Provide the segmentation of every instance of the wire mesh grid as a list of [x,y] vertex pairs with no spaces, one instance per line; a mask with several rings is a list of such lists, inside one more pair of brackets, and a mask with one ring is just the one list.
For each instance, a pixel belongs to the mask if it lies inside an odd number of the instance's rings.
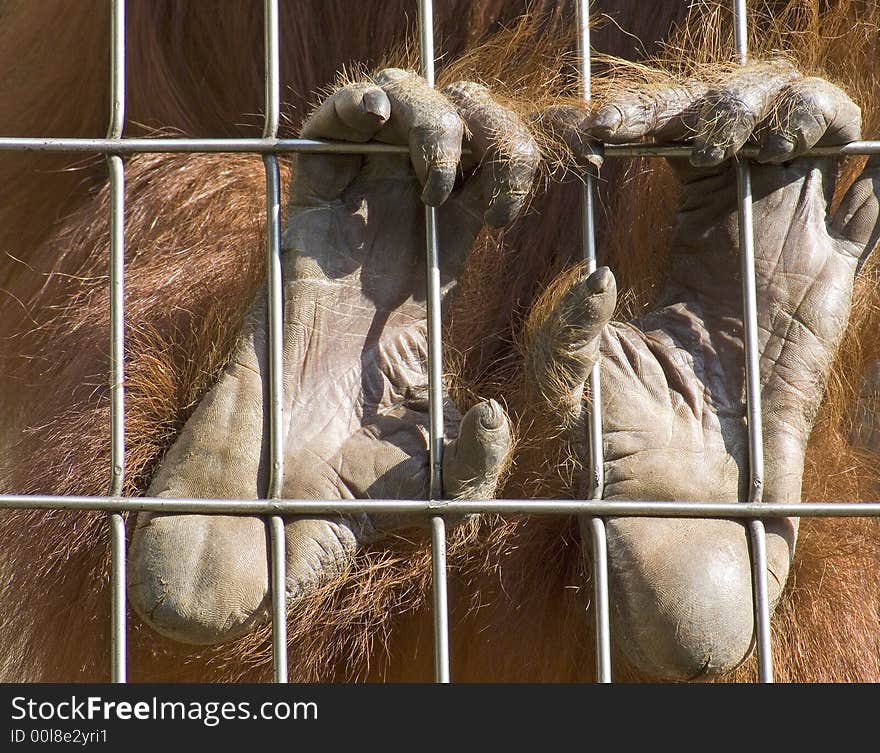
[[[0,495],[0,509],[48,509],[106,511],[111,535],[111,679],[116,683],[126,682],[127,649],[124,512],[162,512],[257,515],[266,517],[270,543],[274,680],[283,683],[288,678],[285,584],[285,533],[282,516],[294,514],[409,514],[427,517],[431,524],[435,658],[435,681],[450,682],[449,635],[446,580],[445,517],[482,513],[578,516],[584,538],[592,543],[597,681],[611,682],[611,648],[605,517],[620,516],[745,519],[750,532],[755,630],[761,682],[773,681],[764,519],[784,517],[880,517],[880,503],[762,503],[763,467],[757,338],[752,206],[748,158],[755,156],[755,148],[744,148],[737,163],[750,473],[750,497],[739,504],[703,502],[603,501],[601,386],[597,364],[588,378],[593,399],[589,419],[589,487],[586,500],[443,500],[441,475],[443,446],[442,377],[438,225],[434,208],[425,207],[428,335],[430,491],[428,500],[283,500],[282,298],[279,153],[406,153],[408,147],[376,143],[341,143],[309,139],[278,139],[280,96],[279,67],[281,51],[278,0],[264,0],[265,82],[265,120],[261,139],[123,138],[125,115],[125,0],[111,0],[111,106],[106,139],[0,137],[0,151],[39,151],[103,153],[108,163],[110,195],[110,334],[111,466],[107,497]],[[266,257],[267,263],[270,480],[265,500],[132,498],[122,497],[125,468],[124,320],[124,155],[151,153],[249,152],[263,155],[266,180]],[[588,271],[595,271],[594,178],[588,167],[581,196],[583,255]],[[576,0],[576,21],[583,99],[590,99],[589,0]],[[429,85],[434,85],[433,13],[432,0],[418,0],[422,72]],[[596,150],[605,158],[687,156],[689,146],[599,145]],[[746,0],[732,0],[736,48],[741,63],[748,61]],[[859,141],[842,146],[813,148],[812,155],[859,155],[880,153],[880,141]]]

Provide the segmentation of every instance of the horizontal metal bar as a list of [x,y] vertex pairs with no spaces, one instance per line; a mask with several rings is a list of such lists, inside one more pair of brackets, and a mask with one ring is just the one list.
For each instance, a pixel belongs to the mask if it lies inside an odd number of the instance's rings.
[[352,514],[368,512],[372,514],[461,515],[486,513],[501,514],[618,516],[708,518],[851,517],[880,517],[880,502],[853,503],[847,502],[761,503],[579,500],[504,499],[486,500],[256,500],[136,497],[132,498],[31,495],[0,495],[0,509],[37,509],[170,512],[212,514],[277,515]]
[[[605,144],[594,147],[596,154],[608,158],[637,157],[689,157],[692,147],[688,144],[666,145],[642,144]],[[823,156],[844,156],[867,155],[880,153],[880,140],[866,140],[850,142],[844,145],[815,147],[804,155],[816,157]],[[759,153],[759,147],[745,146],[738,154],[745,158],[756,159]]]
[[[42,138],[0,137],[0,151],[103,153],[126,155],[141,153],[251,153],[268,154],[293,152],[363,154],[388,153],[409,153],[408,146],[372,142],[362,143],[307,139],[146,138]],[[606,158],[639,157],[687,157],[692,148],[686,144],[661,146],[650,144],[597,144],[594,148],[595,153]],[[867,155],[880,153],[880,140],[865,140],[838,146],[817,147],[808,152],[808,156]],[[746,147],[739,153],[748,158],[755,158],[758,153],[757,147]]]
[[87,139],[67,138],[0,138],[0,151],[26,151],[108,153],[123,155],[142,153],[246,153],[273,154],[289,152],[362,154],[383,153],[409,154],[408,146],[373,142],[361,143],[303,139],[277,139],[255,138],[250,139],[166,138]]

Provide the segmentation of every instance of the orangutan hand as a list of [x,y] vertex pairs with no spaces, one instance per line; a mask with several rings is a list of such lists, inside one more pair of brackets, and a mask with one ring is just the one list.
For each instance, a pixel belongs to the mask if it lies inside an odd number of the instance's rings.
[[[439,94],[413,73],[388,68],[371,82],[347,85],[328,97],[305,123],[302,136],[361,142],[376,140],[409,146],[409,155],[300,155],[295,159],[284,245],[284,497],[292,499],[427,498],[429,481],[424,203],[439,207],[442,299],[447,300],[482,224],[498,226],[511,222],[525,203],[541,156],[527,129],[480,86],[462,82]],[[259,518],[186,515],[140,515],[131,555],[131,600],[138,611],[156,630],[184,642],[211,643],[238,637],[267,617],[268,574],[265,523]],[[214,388],[204,397],[153,479],[150,496],[256,498],[266,493],[268,467],[265,407],[267,401],[265,299],[253,307],[233,356]],[[508,419],[495,401],[478,402],[463,417],[447,398],[445,408],[447,436],[443,467],[444,496],[489,498],[506,463],[510,439]],[[356,549],[384,535],[377,522],[365,514],[356,518],[287,518],[287,593],[292,599],[319,587],[346,566]],[[462,140],[466,132],[472,159],[461,165]]]
[[[585,379],[597,356],[601,365],[605,498],[620,500],[734,501],[748,499],[749,466],[745,403],[742,301],[735,168],[729,159],[748,141],[759,144],[760,154],[751,169],[754,208],[761,399],[763,414],[765,471],[763,499],[768,502],[799,502],[805,449],[824,390],[824,382],[848,321],[854,276],[877,239],[880,164],[874,158],[831,217],[828,207],[836,183],[836,159],[799,156],[815,145],[839,144],[860,138],[860,110],[840,89],[821,79],[803,77],[786,64],[755,64],[733,73],[716,89],[696,84],[665,90],[637,91],[605,104],[583,123],[583,135],[610,143],[651,138],[661,143],[693,136],[691,158],[669,161],[682,182],[670,245],[667,275],[654,310],[630,322],[612,322],[616,292],[613,274],[604,267],[576,282],[544,321],[534,323],[536,333],[528,359],[530,373],[541,393],[578,431]],[[744,526],[731,520],[610,519],[608,533],[615,643],[633,664],[656,676],[682,679],[719,673],[735,666],[749,654],[753,641],[749,550]],[[786,579],[796,537],[795,519],[767,522],[770,598],[775,605]]]

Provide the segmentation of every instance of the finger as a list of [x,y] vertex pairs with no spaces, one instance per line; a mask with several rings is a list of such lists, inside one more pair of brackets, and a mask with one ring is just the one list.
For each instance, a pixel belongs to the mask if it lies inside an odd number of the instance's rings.
[[723,86],[709,91],[705,97],[699,113],[690,161],[696,167],[714,166],[733,156],[744,145],[760,122],[767,118],[781,91],[800,75],[787,64],[758,64],[753,66],[748,66],[730,76]]
[[391,104],[385,92],[374,84],[365,82],[347,85],[335,91],[320,104],[309,116],[302,129],[302,138],[330,139],[359,142],[364,142],[373,138],[389,119],[391,112]]
[[500,476],[507,466],[511,448],[511,433],[508,418],[502,407],[494,400],[479,402],[471,408],[461,420],[458,437],[446,445],[443,458],[443,495],[450,498],[490,498],[494,496]]
[[416,174],[423,186],[422,201],[431,206],[439,206],[448,198],[453,189],[460,159],[464,126],[452,103],[439,92],[429,86],[424,79],[412,72],[399,69],[386,69],[375,75],[374,82],[383,88],[391,104],[391,115],[387,124],[379,132],[375,138],[383,141],[409,145],[411,161]]
[[249,632],[265,620],[269,578],[267,562],[265,522],[258,518],[244,516],[188,515],[140,513],[132,537],[127,565],[129,602],[144,622],[161,634],[180,642],[198,645],[215,644],[233,640]]
[[[732,671],[753,651],[752,559],[745,525],[732,520],[685,519],[622,517],[608,519],[607,534],[609,590],[615,593],[621,608],[612,610],[612,628],[617,641],[616,650],[621,650],[634,665],[652,676],[680,680],[702,679]],[[790,567],[794,541],[790,526],[783,520],[767,521],[766,540],[767,597],[771,611],[777,604]],[[665,470],[669,473],[686,473],[683,458],[680,468]]]
[[[303,138],[342,140],[356,142],[364,142],[372,139],[388,120],[391,106],[387,97],[380,87],[370,83],[354,83],[338,89],[323,101],[307,119],[301,131]],[[361,155],[296,154],[293,161],[294,179],[291,186],[291,201],[294,205],[304,206],[337,199],[360,171],[364,159]]]
[[541,160],[540,150],[527,127],[514,112],[496,102],[486,87],[470,82],[458,82],[443,91],[456,106],[470,134],[471,161],[482,165],[482,179],[488,201],[484,214],[485,222],[492,227],[500,227],[511,223],[521,211],[531,191]]
[[[529,375],[544,401],[567,423],[580,414],[583,386],[592,367],[598,359],[601,334],[613,315],[616,304],[616,283],[613,275],[607,267],[601,267],[591,274],[583,277],[568,289],[539,324],[531,326],[532,332],[526,361]],[[538,316],[542,315],[539,304]]]
[[834,234],[851,244],[850,252],[859,259],[861,265],[880,239],[880,162],[880,155],[873,155],[868,161],[864,170],[846,193],[833,219],[832,226]]
[[579,162],[591,164],[597,168],[601,167],[603,163],[601,151],[597,149],[598,141],[590,132],[591,114],[585,110],[586,102],[583,106],[571,105],[554,105],[540,110],[531,117],[538,131],[549,135],[555,142],[560,144]]
[[846,143],[860,139],[861,133],[861,112],[859,107],[838,87],[823,79],[810,77],[796,81],[784,88],[777,100],[763,130],[761,147],[757,159],[764,162],[776,163],[785,162],[803,154],[817,144],[829,145]]
[[610,143],[623,143],[641,140],[650,136],[663,141],[683,138],[692,132],[703,96],[707,90],[706,85],[696,82],[687,82],[683,84],[670,83],[618,96],[605,103],[587,118],[585,125],[589,136]]
[[354,518],[330,517],[315,518],[297,517],[285,519],[286,571],[286,589],[288,598],[292,599],[312,594],[319,589],[326,586],[346,572],[359,548],[375,538],[375,530],[365,514]]

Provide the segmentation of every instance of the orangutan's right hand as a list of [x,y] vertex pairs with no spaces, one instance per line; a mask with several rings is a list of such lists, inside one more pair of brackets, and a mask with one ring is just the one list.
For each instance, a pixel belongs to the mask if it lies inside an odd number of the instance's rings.
[[[428,400],[424,203],[439,207],[441,295],[444,303],[455,286],[476,235],[484,225],[501,226],[512,221],[523,206],[541,158],[529,132],[512,112],[496,103],[485,87],[463,81],[440,93],[411,72],[388,68],[370,81],[347,85],[328,97],[305,122],[303,137],[363,142],[375,139],[409,147],[409,154],[301,154],[295,159],[284,244],[284,470],[283,497],[290,499],[426,499],[429,485]],[[269,582],[265,522],[255,517],[141,514],[133,537],[130,565],[130,599],[142,618],[163,634],[189,643],[214,643],[239,637],[267,618]],[[255,499],[265,493],[268,473],[265,407],[268,393],[265,300],[253,307],[232,357],[214,388],[203,398],[154,477],[148,494],[157,496]],[[479,401],[463,415],[447,396],[445,402],[444,497],[491,498],[508,459],[510,437],[507,415],[496,401]],[[362,516],[286,519],[288,598],[309,595],[345,570],[358,548],[386,536],[393,527],[415,523]],[[471,158],[461,161],[464,136]]]

